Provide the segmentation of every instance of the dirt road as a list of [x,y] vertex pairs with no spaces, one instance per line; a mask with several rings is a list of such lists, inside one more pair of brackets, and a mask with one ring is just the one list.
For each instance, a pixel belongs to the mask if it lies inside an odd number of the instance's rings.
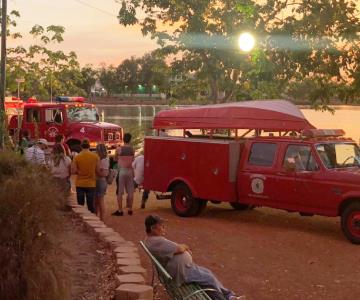
[[[144,218],[149,214],[157,214],[167,219],[167,238],[187,244],[192,248],[194,261],[211,269],[226,286],[239,293],[244,293],[248,299],[264,300],[271,299],[360,299],[360,246],[353,245],[346,240],[340,230],[339,218],[315,217],[303,217],[278,210],[259,208],[247,212],[233,211],[228,204],[215,205],[211,203],[200,216],[193,218],[180,218],[173,213],[168,200],[158,201],[152,193],[146,210],[139,209],[139,193],[136,193],[134,216],[117,217],[109,215],[116,209],[114,188],[110,187],[106,200],[106,223],[126,238],[136,243],[144,237]],[[149,266],[147,259],[144,254],[142,260]],[[160,299],[167,299],[164,295]]]

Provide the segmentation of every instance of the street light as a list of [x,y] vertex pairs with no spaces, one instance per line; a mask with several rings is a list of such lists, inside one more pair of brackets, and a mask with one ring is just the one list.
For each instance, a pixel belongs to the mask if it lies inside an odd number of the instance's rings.
[[25,81],[25,79],[23,78],[18,78],[15,80],[17,83],[17,98],[20,99],[20,83],[24,83]]
[[253,35],[247,32],[241,33],[238,39],[238,45],[241,50],[245,52],[249,52],[250,51],[254,48],[255,44],[255,39]]

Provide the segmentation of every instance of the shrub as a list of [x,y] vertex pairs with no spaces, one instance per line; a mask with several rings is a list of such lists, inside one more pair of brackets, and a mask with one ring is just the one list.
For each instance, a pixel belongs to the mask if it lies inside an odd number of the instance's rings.
[[61,228],[60,210],[64,205],[65,196],[52,180],[48,171],[43,168],[29,164],[16,154],[8,152],[0,152],[0,289],[0,299],[64,299],[68,298],[65,288],[66,284],[62,275],[63,271],[60,259],[60,249],[58,239]]

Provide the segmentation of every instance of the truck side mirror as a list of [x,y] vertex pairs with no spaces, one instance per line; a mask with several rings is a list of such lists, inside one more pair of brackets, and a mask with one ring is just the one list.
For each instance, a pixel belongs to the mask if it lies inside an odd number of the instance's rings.
[[296,168],[296,166],[295,159],[293,158],[288,158],[285,160],[284,167],[285,171],[290,173],[295,172]]

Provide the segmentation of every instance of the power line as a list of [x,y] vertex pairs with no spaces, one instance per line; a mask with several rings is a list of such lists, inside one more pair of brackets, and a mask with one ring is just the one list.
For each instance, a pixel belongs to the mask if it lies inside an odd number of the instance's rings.
[[[107,15],[117,18],[118,16],[111,13],[107,11],[92,5],[85,2],[86,1],[78,0],[73,0],[77,2],[78,2],[78,3],[88,7],[96,10]],[[138,19],[139,21],[143,21],[145,19]],[[117,0],[116,3],[119,3]]]
[[83,5],[96,10],[105,14],[116,18],[117,16],[107,11],[100,8],[94,6],[85,2],[86,1],[78,0],[73,0]]

